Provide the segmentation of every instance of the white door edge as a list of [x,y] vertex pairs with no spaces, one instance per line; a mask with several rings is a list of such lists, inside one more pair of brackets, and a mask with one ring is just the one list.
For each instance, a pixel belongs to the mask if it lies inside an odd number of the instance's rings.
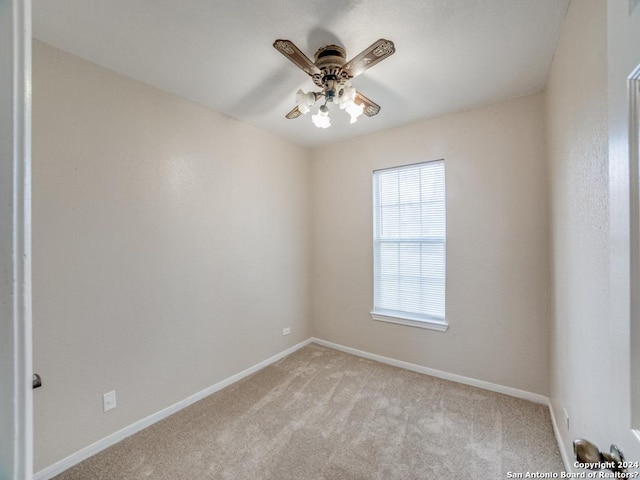
[[0,281],[0,400],[0,424],[4,428],[0,439],[0,480],[32,480],[33,464],[32,362],[31,315],[31,81],[31,0],[0,0],[0,193],[2,200],[0,204]]

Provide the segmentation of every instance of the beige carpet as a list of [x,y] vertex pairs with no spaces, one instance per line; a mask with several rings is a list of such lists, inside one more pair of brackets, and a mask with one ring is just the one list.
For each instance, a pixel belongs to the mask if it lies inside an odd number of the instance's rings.
[[545,406],[399,369],[311,344],[284,359],[132,436],[57,476],[57,480],[89,479],[94,480],[138,479],[177,480],[221,479],[326,480],[460,479],[491,480],[507,478],[507,472],[561,472],[562,464],[553,434],[548,410]]

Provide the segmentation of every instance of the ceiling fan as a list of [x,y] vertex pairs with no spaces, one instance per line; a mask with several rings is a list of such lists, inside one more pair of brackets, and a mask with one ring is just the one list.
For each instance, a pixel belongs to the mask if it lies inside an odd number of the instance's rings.
[[320,98],[324,97],[325,101],[319,108],[318,113],[312,116],[313,123],[320,128],[327,128],[330,124],[327,103],[332,102],[351,115],[351,124],[363,113],[370,117],[376,115],[380,110],[380,106],[359,92],[358,93],[349,81],[391,55],[395,52],[394,42],[384,39],[380,39],[371,45],[347,63],[345,49],[338,45],[327,45],[320,48],[316,51],[313,62],[290,40],[279,39],[274,42],[273,46],[292,62],[310,76],[315,84],[323,90],[316,92],[305,92],[299,89],[296,95],[297,106],[287,113],[286,118],[293,119],[309,112],[311,108]]

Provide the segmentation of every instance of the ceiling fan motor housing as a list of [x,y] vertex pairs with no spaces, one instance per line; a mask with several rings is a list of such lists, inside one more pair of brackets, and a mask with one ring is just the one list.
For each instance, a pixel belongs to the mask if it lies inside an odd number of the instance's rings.
[[336,96],[339,97],[342,93],[344,82],[352,77],[342,68],[346,62],[346,52],[344,48],[338,45],[333,44],[324,46],[317,50],[314,57],[316,66],[321,70],[321,74],[313,77],[314,83],[323,89],[326,97],[328,101],[332,101]]
[[343,47],[336,45],[327,45],[318,49],[315,54],[315,65],[321,69],[328,67],[342,67],[346,62],[346,52]]

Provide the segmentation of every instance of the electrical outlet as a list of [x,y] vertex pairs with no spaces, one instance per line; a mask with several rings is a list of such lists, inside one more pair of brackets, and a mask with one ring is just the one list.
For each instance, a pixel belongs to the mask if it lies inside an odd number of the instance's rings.
[[291,333],[291,329],[289,327],[285,327],[287,328],[284,328],[282,333],[283,335],[284,336],[289,335]]
[[106,412],[112,409],[116,408],[117,404],[116,403],[116,391],[114,390],[103,394],[103,406],[104,412]]
[[565,421],[565,425],[568,432],[569,431],[570,425],[570,418],[568,412],[566,408],[563,408],[562,413],[563,411],[563,416]]

